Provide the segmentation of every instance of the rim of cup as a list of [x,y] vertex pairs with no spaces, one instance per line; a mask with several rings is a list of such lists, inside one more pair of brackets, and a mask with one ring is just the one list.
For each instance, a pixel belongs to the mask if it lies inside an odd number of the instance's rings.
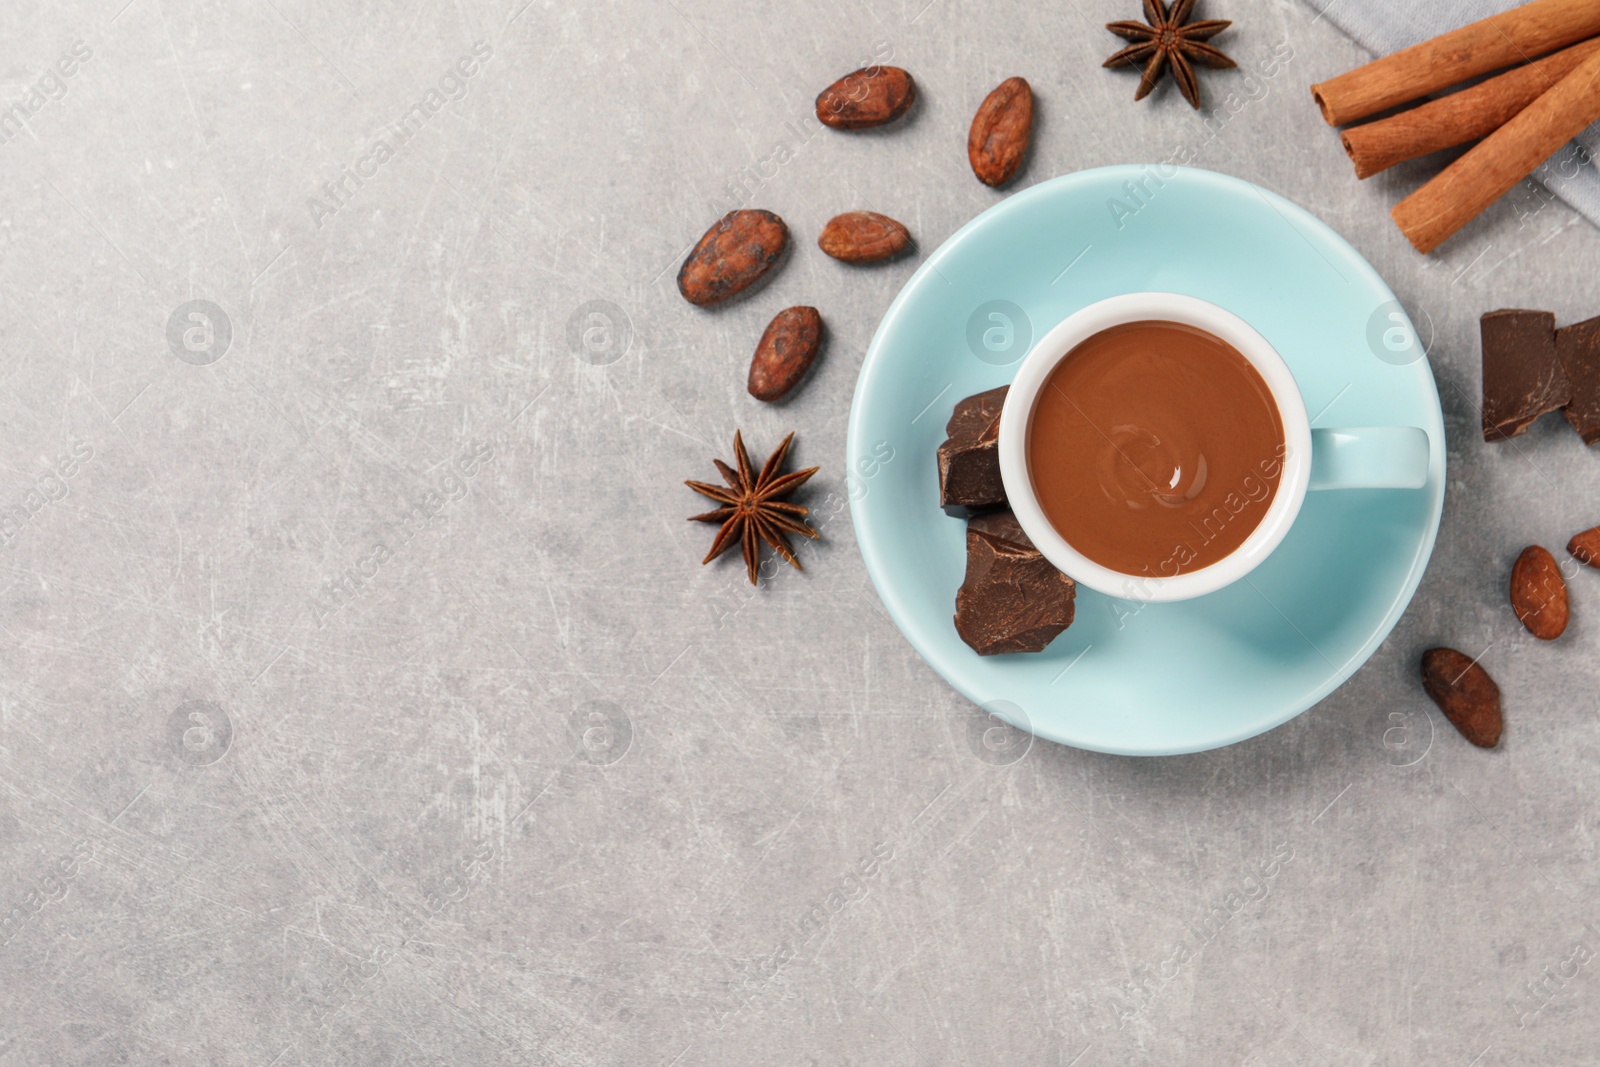
[[[1151,291],[1126,294],[1103,299],[1068,316],[1038,340],[1021,363],[1002,406],[998,443],[1002,479],[1010,506],[1022,528],[1048,561],[1076,582],[1109,596],[1146,602],[1167,602],[1189,599],[1222,589],[1252,571],[1282,542],[1300,509],[1309,483],[1311,452],[1310,425],[1300,391],[1291,371],[1274,347],[1241,317],[1209,301],[1182,294]],[[1174,575],[1125,573],[1099,564],[1076,550],[1047,518],[1037,500],[1027,462],[1027,436],[1036,400],[1051,372],[1077,345],[1105,329],[1140,321],[1168,321],[1193,326],[1213,334],[1236,349],[1261,375],[1278,410],[1286,444],[1278,486],[1262,519],[1234,552],[1210,565]]]

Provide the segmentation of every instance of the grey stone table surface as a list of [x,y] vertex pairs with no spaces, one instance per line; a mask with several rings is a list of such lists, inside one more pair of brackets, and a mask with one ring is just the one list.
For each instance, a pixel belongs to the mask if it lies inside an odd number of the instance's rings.
[[[1305,87],[1367,58],[1299,0],[1205,1],[1244,71],[1207,75],[1208,126],[1167,87],[1136,106],[1133,75],[1098,68],[1117,43],[1099,24],[1138,12],[1134,1],[831,0],[805,5],[651,2],[28,0],[0,11],[0,283],[0,509],[0,1064],[358,1064],[1571,1064],[1596,1062],[1600,997],[1599,574],[1576,575],[1572,629],[1553,645],[1526,635],[1504,602],[1509,564],[1524,543],[1559,546],[1600,519],[1600,461],[1556,418],[1500,449],[1476,436],[1477,314],[1494,306],[1542,306],[1567,323],[1600,312],[1600,234],[1536,186],[1523,185],[1432,258],[1416,256],[1386,214],[1437,162],[1358,183]],[[1036,743],[984,748],[981,715],[920,661],[875,602],[844,511],[833,508],[803,562],[751,592],[736,560],[700,567],[709,536],[681,479],[705,476],[741,427],[760,451],[796,428],[799,462],[822,466],[806,501],[840,500],[850,392],[877,319],[929,250],[1003,195],[973,181],[962,146],[973,107],[1011,74],[1028,77],[1040,100],[1035,148],[1017,188],[1087,166],[1168,158],[1176,149],[1305,204],[1372,260],[1428,335],[1450,436],[1449,487],[1438,547],[1413,605],[1372,661],[1319,707],[1267,735],[1209,754],[1139,761]],[[799,246],[772,285],[714,314],[684,304],[672,276],[689,242],[735,201],[777,210]],[[1506,693],[1507,734],[1497,751],[1474,750],[1429,706],[1415,678],[1419,652],[1437,642],[1480,653]],[[877,58],[909,67],[924,95],[902,128],[850,137],[818,128],[810,104],[823,83]],[[810,382],[787,404],[763,409],[743,389],[753,339],[780,306],[821,307],[832,339]],[[842,269],[811,244],[828,216],[863,205],[908,223],[919,252],[871,273]]]

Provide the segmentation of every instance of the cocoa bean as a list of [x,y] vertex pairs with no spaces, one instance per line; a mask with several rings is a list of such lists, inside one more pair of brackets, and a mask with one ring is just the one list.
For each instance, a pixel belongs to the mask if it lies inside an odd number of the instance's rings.
[[820,350],[823,334],[822,318],[815,307],[797,306],[781,310],[767,326],[753,355],[748,378],[748,391],[753,397],[766,402],[777,401],[792,390],[804,377],[814,362]]
[[686,300],[699,306],[710,306],[724,302],[754,284],[771,270],[788,245],[788,228],[779,216],[764,209],[733,210],[716,222],[701,238],[684,262],[677,276],[678,288]]

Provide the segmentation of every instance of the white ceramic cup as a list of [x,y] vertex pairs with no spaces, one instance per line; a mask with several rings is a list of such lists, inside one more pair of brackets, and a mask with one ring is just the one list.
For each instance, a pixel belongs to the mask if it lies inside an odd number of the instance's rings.
[[[1420,488],[1427,482],[1430,446],[1425,431],[1411,426],[1312,431],[1301,392],[1287,364],[1261,334],[1235,314],[1199,298],[1173,293],[1145,292],[1107,298],[1072,314],[1038,340],[1020,366],[1003,404],[998,441],[1000,467],[1008,502],[1023,529],[1049,562],[1080,584],[1110,596],[1152,602],[1185,600],[1219,590],[1251,572],[1279,545],[1297,517],[1308,489],[1369,488]],[[1097,563],[1075,550],[1046,517],[1035,495],[1027,459],[1027,436],[1034,405],[1052,370],[1081,342],[1110,327],[1148,320],[1177,322],[1203,329],[1233,346],[1259,372],[1274,400],[1283,426],[1285,447],[1277,489],[1261,521],[1231,554],[1207,566],[1172,576],[1128,574]]]

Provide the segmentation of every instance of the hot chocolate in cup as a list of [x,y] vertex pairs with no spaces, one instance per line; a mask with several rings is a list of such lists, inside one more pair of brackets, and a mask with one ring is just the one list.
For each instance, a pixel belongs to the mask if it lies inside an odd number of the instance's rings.
[[1216,591],[1245,576],[1271,554],[1295,523],[1307,490],[1370,488],[1416,489],[1426,482],[1430,445],[1425,430],[1407,426],[1312,431],[1298,386],[1287,364],[1269,342],[1243,319],[1212,303],[1180,294],[1149,292],[1112,297],[1079,310],[1043,336],[1024,359],[1004,401],[999,430],[1000,467],[1008,501],[1023,529],[1051,564],[1088,588],[1116,597],[1156,602],[1183,600]]

